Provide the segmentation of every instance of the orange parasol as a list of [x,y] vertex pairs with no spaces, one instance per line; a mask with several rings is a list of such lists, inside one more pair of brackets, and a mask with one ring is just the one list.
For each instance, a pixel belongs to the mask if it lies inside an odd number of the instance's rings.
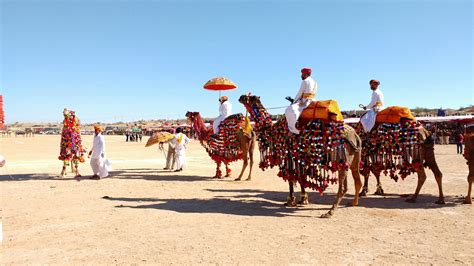
[[164,132],[158,132],[152,135],[148,140],[145,146],[146,147],[148,147],[161,142],[166,142],[173,139],[175,136],[175,135],[168,132],[162,131]]
[[230,80],[230,79],[223,77],[218,77],[211,79],[202,86],[206,89],[211,90],[219,90],[217,91],[225,90],[229,90],[237,88],[237,85]]

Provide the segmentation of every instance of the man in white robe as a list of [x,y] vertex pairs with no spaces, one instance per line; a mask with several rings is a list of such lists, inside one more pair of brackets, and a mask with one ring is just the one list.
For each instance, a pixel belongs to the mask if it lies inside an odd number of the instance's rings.
[[176,167],[177,169],[174,171],[177,172],[182,171],[186,166],[186,146],[190,141],[190,139],[183,133],[182,132],[182,128],[178,127],[176,130],[175,138],[171,141],[174,145],[175,149]]
[[299,91],[294,99],[287,97],[286,99],[293,103],[285,110],[285,114],[288,125],[289,131],[295,134],[299,134],[299,130],[296,128],[296,124],[303,110],[311,104],[316,95],[317,89],[317,84],[315,80],[311,76],[312,69],[308,68],[302,68],[301,73],[302,82]]
[[98,179],[103,178],[108,176],[108,171],[110,171],[110,165],[108,161],[105,157],[105,144],[104,137],[101,132],[102,132],[102,128],[99,126],[94,126],[95,135],[93,141],[93,145],[91,150],[89,153],[89,157],[91,157],[90,165],[91,165],[93,171],[93,175],[90,179]]
[[370,132],[374,126],[376,121],[376,116],[379,111],[383,108],[384,102],[384,96],[382,92],[378,87],[381,83],[377,80],[370,80],[369,84],[372,91],[372,95],[371,102],[366,106],[364,106],[364,110],[368,110],[361,118],[360,120],[366,132]]
[[213,128],[214,134],[218,134],[219,130],[219,126],[222,121],[226,118],[231,115],[232,111],[232,106],[230,102],[228,101],[228,97],[226,96],[222,96],[219,100],[220,103],[219,112],[220,115],[214,120],[213,124]]

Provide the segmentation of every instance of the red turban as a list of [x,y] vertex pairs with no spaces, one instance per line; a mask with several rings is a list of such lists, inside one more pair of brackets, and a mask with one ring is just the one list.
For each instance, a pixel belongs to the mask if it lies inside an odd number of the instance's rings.
[[307,75],[310,76],[312,72],[311,68],[303,68],[302,70],[301,68],[301,72],[303,75]]

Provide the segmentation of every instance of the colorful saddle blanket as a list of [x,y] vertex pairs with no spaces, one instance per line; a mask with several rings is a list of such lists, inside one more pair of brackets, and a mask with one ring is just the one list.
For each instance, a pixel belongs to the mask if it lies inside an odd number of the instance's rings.
[[379,123],[400,123],[400,120],[410,120],[414,121],[415,119],[411,113],[410,109],[405,107],[393,106],[391,106],[377,113],[376,122]]

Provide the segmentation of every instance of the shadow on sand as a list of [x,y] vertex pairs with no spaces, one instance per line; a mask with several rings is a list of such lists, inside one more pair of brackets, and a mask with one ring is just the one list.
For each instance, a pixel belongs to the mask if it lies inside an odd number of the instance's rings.
[[108,197],[107,200],[138,203],[145,202],[154,202],[153,204],[135,205],[128,205],[122,204],[115,206],[118,208],[151,209],[158,209],[172,211],[180,213],[216,213],[243,216],[261,216],[282,217],[286,216],[303,217],[311,217],[313,216],[298,215],[297,212],[312,210],[326,210],[323,208],[313,208],[309,207],[299,208],[285,208],[282,204],[261,200],[232,200],[228,198],[194,199],[170,199],[148,198],[120,198]]

